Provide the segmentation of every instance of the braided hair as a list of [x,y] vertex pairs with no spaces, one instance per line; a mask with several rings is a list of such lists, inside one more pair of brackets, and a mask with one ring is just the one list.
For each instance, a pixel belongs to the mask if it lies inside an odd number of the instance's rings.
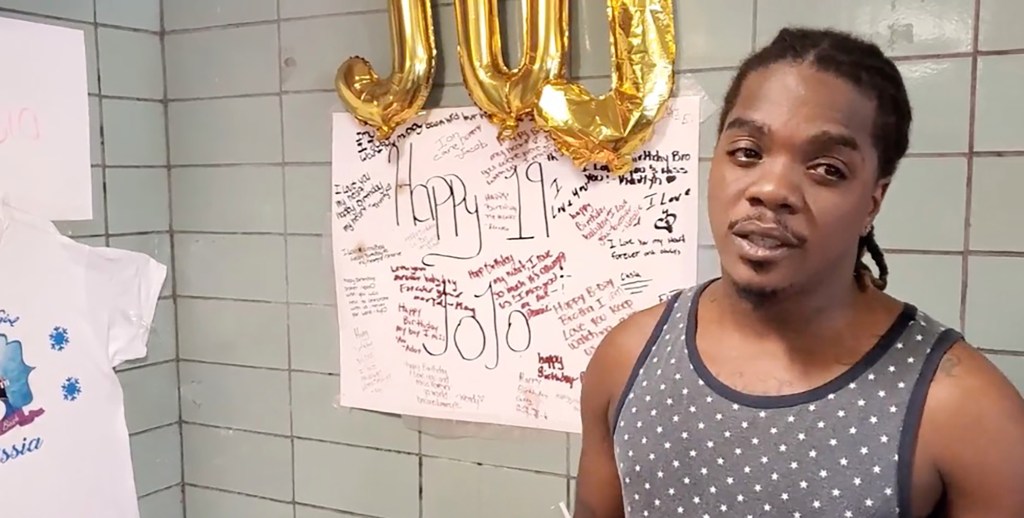
[[[780,31],[772,42],[747,58],[741,65],[725,97],[717,133],[722,134],[728,116],[736,104],[743,83],[750,74],[778,63],[807,63],[822,72],[831,74],[850,83],[875,100],[876,107],[872,137],[878,160],[878,180],[891,178],[908,149],[912,113],[909,99],[903,79],[897,67],[878,46],[850,34],[829,29],[785,28]],[[872,225],[859,240],[856,265],[853,274],[862,290],[872,285],[881,290],[886,288],[889,270]],[[870,256],[879,271],[876,276],[864,261],[865,254]]]

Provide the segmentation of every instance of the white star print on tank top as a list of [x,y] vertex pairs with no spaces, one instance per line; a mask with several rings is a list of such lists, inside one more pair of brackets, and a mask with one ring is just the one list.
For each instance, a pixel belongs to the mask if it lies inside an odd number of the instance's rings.
[[627,518],[839,517],[846,518],[909,518],[911,458],[927,389],[943,353],[962,336],[908,305],[871,350],[847,371],[824,385],[802,393],[780,396],[758,396],[742,393],[723,384],[708,371],[694,345],[697,303],[706,284],[683,291],[671,298],[626,387],[614,421],[614,444]]

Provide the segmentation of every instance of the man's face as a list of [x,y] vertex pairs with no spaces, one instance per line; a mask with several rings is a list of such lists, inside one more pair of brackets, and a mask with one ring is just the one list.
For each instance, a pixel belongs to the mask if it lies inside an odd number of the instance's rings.
[[888,181],[878,181],[876,152],[871,138],[876,103],[844,80],[805,65],[783,63],[749,74],[720,136],[712,162],[708,190],[709,217],[714,239],[721,258],[723,274],[745,292],[760,296],[776,294],[835,274],[852,278],[858,241],[877,213]]

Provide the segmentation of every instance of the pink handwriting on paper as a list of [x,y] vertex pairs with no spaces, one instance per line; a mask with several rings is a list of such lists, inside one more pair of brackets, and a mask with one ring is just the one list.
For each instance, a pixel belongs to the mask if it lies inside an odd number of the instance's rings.
[[0,145],[16,141],[37,141],[41,139],[41,128],[38,115],[32,108],[24,107],[16,108],[0,110]]

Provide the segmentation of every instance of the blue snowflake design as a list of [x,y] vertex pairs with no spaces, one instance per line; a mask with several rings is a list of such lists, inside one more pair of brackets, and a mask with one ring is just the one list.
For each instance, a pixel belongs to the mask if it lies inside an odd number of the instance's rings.
[[61,386],[62,395],[65,401],[76,401],[82,392],[81,384],[79,379],[74,377],[68,377]]
[[57,326],[53,328],[53,329],[49,335],[51,349],[58,352],[64,351],[70,343],[70,339],[66,328]]

